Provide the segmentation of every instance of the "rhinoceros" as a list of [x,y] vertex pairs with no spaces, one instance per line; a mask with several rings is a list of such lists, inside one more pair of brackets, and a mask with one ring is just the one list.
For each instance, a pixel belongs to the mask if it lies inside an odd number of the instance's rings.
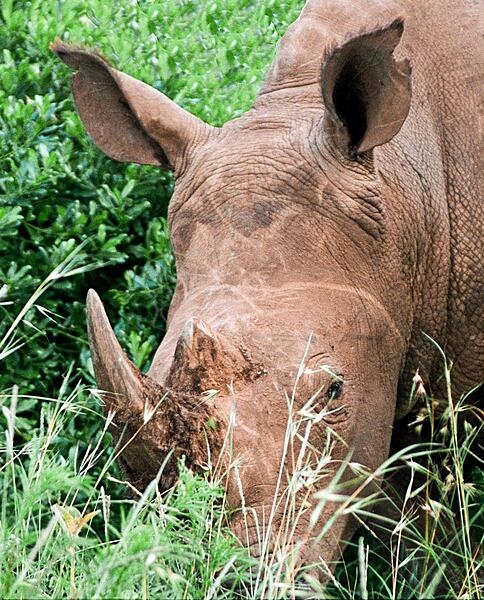
[[[127,479],[139,489],[146,487],[166,460],[160,484],[165,489],[176,483],[178,456],[195,469],[211,464],[236,465],[226,482],[234,529],[244,543],[255,548],[259,530],[280,528],[284,503],[274,503],[274,495],[282,496],[286,474],[297,476],[294,455],[305,445],[321,452],[331,437],[331,459],[324,464],[329,474],[337,472],[350,454],[352,463],[373,473],[387,458],[402,421],[413,409],[415,396],[408,393],[416,370],[438,398],[442,369],[440,355],[427,336],[439,343],[452,363],[453,390],[456,396],[481,383],[483,350],[482,239],[482,48],[479,30],[479,5],[471,0],[414,1],[307,0],[301,14],[280,41],[276,58],[251,109],[219,128],[204,123],[152,87],[116,69],[97,52],[55,41],[51,48],[74,70],[73,93],[79,115],[95,144],[114,160],[160,166],[173,171],[176,183],[168,217],[177,270],[177,282],[164,336],[147,374],[141,373],[120,349],[97,293],[88,292],[88,329],[94,369],[107,411],[115,412],[111,430],[123,449],[119,459]],[[333,522],[330,535],[322,537],[317,534],[335,513],[335,503],[328,502],[313,516],[317,501],[306,493],[301,476],[292,534],[300,549],[301,561],[334,561],[358,523],[343,513]],[[288,413],[297,419],[304,409],[314,416],[309,436],[295,436],[292,452],[287,452]],[[241,526],[241,508],[252,514]],[[322,490],[330,479],[322,478],[315,488]]]

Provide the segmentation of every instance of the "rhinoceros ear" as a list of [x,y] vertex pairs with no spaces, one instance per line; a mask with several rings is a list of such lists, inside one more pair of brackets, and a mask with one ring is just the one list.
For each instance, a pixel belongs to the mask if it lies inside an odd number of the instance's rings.
[[411,99],[411,70],[408,60],[397,62],[392,55],[403,33],[403,19],[396,19],[387,27],[359,35],[328,52],[323,63],[321,80],[323,98],[326,110],[325,129],[335,135],[339,143],[346,144],[352,155],[365,152],[392,139],[401,128],[409,111]]
[[150,86],[127,75],[111,67],[104,58],[95,52],[66,44],[59,40],[51,43],[51,48],[69,66],[77,70],[73,77],[72,89],[77,109],[88,132],[97,146],[109,156],[119,161],[162,166],[176,171],[180,161],[190,143],[203,139],[204,134],[209,135],[212,128],[180,107],[163,94]]

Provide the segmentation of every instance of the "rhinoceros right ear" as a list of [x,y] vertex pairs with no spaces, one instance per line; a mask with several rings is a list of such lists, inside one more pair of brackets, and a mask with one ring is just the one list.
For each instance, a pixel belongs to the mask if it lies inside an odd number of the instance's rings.
[[77,70],[73,77],[72,89],[77,109],[88,132],[97,146],[110,157],[123,162],[131,162],[161,166],[177,171],[190,144],[209,136],[213,129],[180,107],[163,94],[150,86],[127,75],[111,67],[104,58],[95,52],[66,44],[59,40],[51,43],[51,48],[69,66]]
[[326,110],[325,127],[337,142],[346,146],[351,154],[360,154],[389,141],[398,133],[406,118],[410,107],[411,97],[411,70],[408,60],[396,61],[393,56],[393,51],[399,42],[404,30],[403,19],[396,19],[387,26],[373,31],[361,33],[328,52],[323,64],[321,81],[323,98]]

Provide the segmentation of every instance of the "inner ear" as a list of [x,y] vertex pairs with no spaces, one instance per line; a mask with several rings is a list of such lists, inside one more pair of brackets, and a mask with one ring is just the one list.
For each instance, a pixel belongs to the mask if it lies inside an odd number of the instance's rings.
[[363,33],[352,38],[340,46],[331,49],[324,60],[321,80],[323,100],[326,110],[326,130],[336,143],[345,145],[351,155],[365,152],[392,139],[403,125],[409,110],[411,98],[410,67],[407,60],[397,62],[393,56],[393,52],[399,41],[403,32],[403,20],[397,19],[388,26],[368,33]]
[[357,147],[363,138],[367,128],[367,116],[368,98],[365,98],[365,87],[364,83],[365,71],[358,65],[353,62],[348,62],[343,68],[336,80],[333,93],[333,102],[336,113],[339,119],[346,128],[348,133],[350,146]]

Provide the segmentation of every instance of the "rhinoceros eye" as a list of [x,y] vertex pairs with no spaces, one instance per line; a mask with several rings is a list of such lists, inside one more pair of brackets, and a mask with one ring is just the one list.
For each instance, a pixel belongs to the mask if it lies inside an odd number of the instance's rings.
[[333,400],[338,398],[341,396],[343,389],[343,381],[341,380],[334,380],[329,386],[326,393],[329,400]]

